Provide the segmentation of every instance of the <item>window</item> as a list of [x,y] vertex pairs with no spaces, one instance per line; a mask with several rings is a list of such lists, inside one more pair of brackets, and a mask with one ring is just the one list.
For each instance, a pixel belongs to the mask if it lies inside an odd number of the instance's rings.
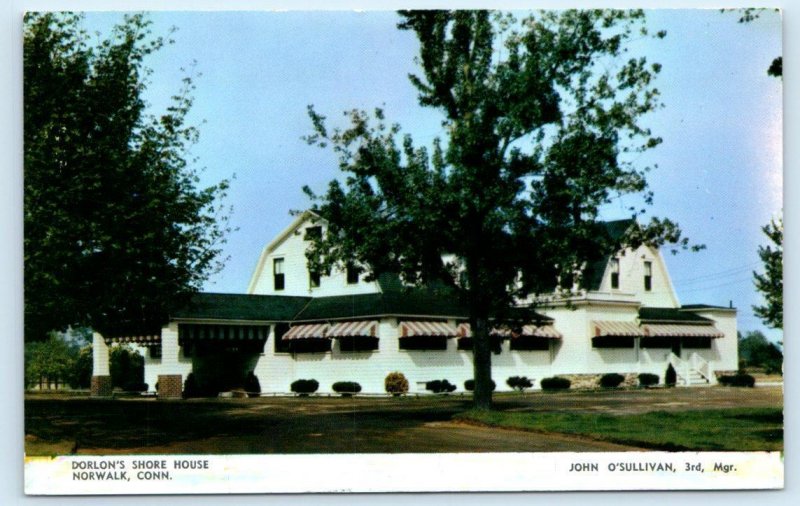
[[711,349],[711,338],[707,337],[683,337],[683,348],[700,349]]
[[644,261],[644,287],[645,291],[651,291],[652,287],[652,262],[648,261]]
[[619,289],[619,274],[620,266],[618,258],[613,258],[611,265],[611,289]]
[[310,288],[316,288],[320,286],[321,280],[321,276],[319,272],[317,271],[309,271],[309,284]]
[[277,353],[286,353],[290,352],[290,341],[284,340],[282,338],[285,333],[289,330],[289,323],[278,323],[275,325],[274,338],[274,351]]
[[510,339],[510,349],[520,351],[546,351],[550,349],[550,340],[545,338],[530,336],[519,336],[521,337]]
[[157,359],[161,358],[162,356],[162,350],[161,345],[154,345],[149,347],[149,352],[150,358]]
[[352,264],[348,264],[346,267],[346,272],[347,284],[358,284],[361,271],[357,266]]
[[338,338],[341,353],[342,352],[348,352],[371,351],[378,349],[378,338],[361,336],[349,336]]
[[321,238],[322,232],[322,226],[313,226],[305,229],[305,233],[304,240],[309,241],[315,240]]
[[273,260],[274,290],[282,290],[285,288],[284,265],[284,258],[277,258]]
[[441,336],[412,336],[399,339],[399,349],[404,350],[447,350],[447,337]]
[[627,336],[601,336],[592,338],[592,348],[634,348],[634,338]]

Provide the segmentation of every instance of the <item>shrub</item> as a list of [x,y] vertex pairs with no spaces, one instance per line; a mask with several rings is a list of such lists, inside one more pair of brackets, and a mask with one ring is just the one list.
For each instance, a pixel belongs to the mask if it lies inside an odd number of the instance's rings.
[[148,390],[148,384],[143,382],[132,381],[122,386],[124,391],[129,392],[144,392]]
[[385,388],[386,392],[396,396],[407,393],[409,389],[409,383],[405,376],[400,372],[390,372],[385,379]]
[[343,381],[339,382],[335,382],[332,386],[333,391],[341,394],[344,396],[352,396],[352,395],[360,392],[362,388],[359,383],[350,381]]
[[[475,383],[474,379],[469,379],[471,380],[466,380],[464,384],[465,388],[465,390],[470,391],[474,391],[475,385]],[[494,391],[496,387],[494,380],[491,380],[491,390]]]
[[554,390],[569,389],[571,385],[570,380],[566,378],[556,377],[549,377],[541,380],[540,385],[543,390]]
[[435,393],[449,393],[455,391],[457,387],[454,385],[452,385],[448,380],[445,379],[441,380],[436,380],[430,381],[426,383],[426,389]]
[[291,384],[291,391],[300,395],[304,396],[317,391],[319,387],[318,381],[311,379],[298,379]]
[[659,382],[659,376],[655,374],[647,373],[642,373],[638,375],[639,385],[645,387],[657,385]]
[[251,370],[248,374],[246,378],[244,387],[249,397],[258,397],[261,392],[260,382],[255,374]]
[[668,387],[674,387],[677,382],[677,374],[672,364],[669,364],[665,374],[665,385]]
[[600,386],[604,388],[615,388],[622,384],[625,379],[622,375],[615,373],[609,373],[603,375],[599,380]]
[[507,385],[513,389],[517,390],[521,392],[525,389],[533,387],[533,381],[524,376],[511,376],[506,381]]
[[200,396],[200,389],[194,373],[189,373],[184,383],[182,397],[186,399]]
[[718,380],[719,383],[725,386],[742,387],[754,387],[755,383],[755,378],[748,374],[740,374],[721,376]]

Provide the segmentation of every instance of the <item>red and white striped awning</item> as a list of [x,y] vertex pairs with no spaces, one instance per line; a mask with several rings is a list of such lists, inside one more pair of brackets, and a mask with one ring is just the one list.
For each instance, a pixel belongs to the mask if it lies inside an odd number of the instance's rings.
[[400,338],[409,337],[425,336],[434,337],[459,337],[459,331],[456,327],[443,322],[417,321],[405,321],[400,323]]
[[145,345],[153,345],[161,343],[161,336],[160,335],[147,335],[125,336],[116,336],[106,337],[105,340],[106,344],[117,343],[133,343]]
[[635,322],[613,321],[592,321],[593,337],[613,336],[618,337],[638,337],[644,335],[643,329]]
[[720,338],[724,337],[724,333],[720,332],[714,325],[699,325],[677,324],[645,324],[643,327],[645,337],[697,337]]
[[337,338],[338,337],[377,337],[378,321],[355,321],[339,322],[332,324],[327,332],[327,337]]
[[[490,329],[490,335],[505,338],[509,337],[513,338],[518,337],[532,337],[549,338],[558,339],[563,337],[552,325],[525,325],[517,332],[507,327],[501,327]],[[458,327],[460,337],[473,337],[469,323],[462,323]]]
[[303,339],[320,338],[328,338],[327,333],[330,326],[326,323],[318,323],[316,324],[304,324],[291,327],[282,337],[283,340]]

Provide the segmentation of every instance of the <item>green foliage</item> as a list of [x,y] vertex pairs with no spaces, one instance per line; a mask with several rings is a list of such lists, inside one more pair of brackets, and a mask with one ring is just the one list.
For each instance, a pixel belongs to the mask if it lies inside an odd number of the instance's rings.
[[425,389],[434,393],[450,393],[456,390],[457,387],[449,382],[448,380],[445,379],[441,380],[435,380],[426,382]]
[[674,387],[677,382],[677,374],[672,364],[669,364],[665,373],[665,385],[668,387]]
[[257,376],[252,371],[248,373],[245,379],[244,389],[245,389],[249,397],[258,397],[261,392],[261,388],[260,383]]
[[[634,227],[618,240],[607,236],[599,219],[600,208],[623,194],[639,194],[647,205],[652,199],[645,176],[650,167],[636,166],[641,154],[662,142],[640,120],[660,106],[658,90],[653,85],[661,66],[626,54],[629,40],[647,35],[643,11],[577,10],[539,12],[519,21],[509,15],[478,11],[404,11],[399,28],[415,32],[420,44],[420,74],[409,76],[422,105],[441,112],[444,139],[434,138],[431,148],[419,147],[398,125],[387,122],[380,108],[371,115],[360,110],[348,111],[349,127],[328,128],[325,116],[308,107],[314,130],[306,141],[335,151],[345,177],[331,182],[324,196],[305,188],[313,203],[312,209],[328,222],[328,231],[307,250],[309,269],[324,272],[354,263],[363,266],[372,279],[383,272],[398,272],[406,283],[449,286],[469,309],[475,343],[476,407],[490,407],[491,348],[487,322],[504,320],[514,302],[535,294],[552,294],[557,281],[627,245],[674,243],[683,248],[690,247],[675,223],[665,219]],[[455,260],[443,263],[445,253]],[[631,207],[631,215],[644,211]]]
[[527,388],[531,388],[533,385],[533,381],[524,376],[511,376],[506,381],[507,385],[512,388],[521,392]]
[[759,331],[746,332],[744,336],[740,335],[738,347],[739,351],[740,363],[743,367],[762,367],[767,374],[777,373],[782,374],[783,358],[783,354],[779,348],[773,343],[767,340],[763,333]]
[[548,391],[569,389],[571,385],[570,379],[559,377],[549,377],[541,380],[540,384],[542,389]]
[[311,379],[299,379],[293,382],[292,382],[290,387],[292,392],[302,395],[307,395],[315,392],[319,389],[319,384],[317,380]]
[[718,380],[719,384],[726,386],[741,387],[746,387],[750,388],[754,387],[755,383],[755,378],[748,374],[738,373],[734,375],[727,375],[719,377]]
[[760,258],[764,265],[764,274],[753,272],[756,289],[761,292],[767,303],[763,306],[753,306],[754,312],[767,326],[782,329],[783,325],[783,228],[782,218],[777,221],[773,220],[761,229],[773,245],[759,246],[758,253]]
[[386,377],[384,383],[386,392],[396,396],[407,393],[409,389],[409,383],[405,376],[400,372],[390,372]]
[[335,382],[332,386],[333,391],[341,394],[345,396],[349,396],[361,392],[362,388],[360,384],[356,382],[348,381],[342,381],[338,382]]
[[654,386],[659,383],[659,376],[655,374],[647,373],[642,373],[638,375],[639,385],[643,387]]
[[217,206],[228,186],[227,180],[207,188],[198,188],[199,174],[188,152],[199,133],[184,121],[192,103],[193,78],[188,75],[166,111],[159,115],[150,114],[142,97],[148,84],[145,60],[168,42],[151,34],[148,20],[141,15],[127,15],[108,38],[98,42],[82,28],[81,16],[67,13],[27,13],[24,24],[24,213],[25,335],[27,340],[40,340],[51,330],[80,325],[106,332],[121,323],[138,331],[159,328],[171,307],[184,301],[211,273],[222,267],[217,259],[227,228],[227,210]]
[[603,375],[599,380],[600,386],[604,388],[615,388],[623,383],[625,379],[622,375],[615,373],[609,373]]
[[189,373],[185,381],[184,382],[182,396],[185,399],[193,398],[201,396],[200,387],[194,373]]
[[78,356],[78,351],[66,341],[62,335],[57,333],[52,333],[46,341],[27,343],[25,347],[25,381],[27,387],[52,388],[74,382],[74,365]]
[[[470,379],[465,381],[464,386],[465,390],[466,390],[471,392],[475,390],[475,381],[474,379]],[[493,391],[496,389],[496,384],[494,380],[490,380],[490,390]]]
[[144,384],[144,359],[142,355],[127,345],[118,345],[110,348],[109,353],[109,367],[113,386],[128,391],[141,391]]

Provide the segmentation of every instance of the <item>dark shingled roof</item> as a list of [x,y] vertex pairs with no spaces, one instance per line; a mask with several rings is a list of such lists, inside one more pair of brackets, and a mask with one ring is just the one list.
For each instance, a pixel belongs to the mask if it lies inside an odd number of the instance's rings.
[[467,317],[467,311],[459,305],[455,297],[444,293],[415,288],[410,288],[383,293],[322,297],[312,299],[309,303],[294,319],[299,321],[347,318],[357,318],[380,315],[408,315],[442,317]]
[[263,295],[208,293],[198,293],[193,295],[188,306],[175,312],[172,316],[176,318],[194,318],[228,320],[290,321],[312,299],[308,297]]
[[[606,267],[612,255],[609,255],[592,263],[585,272],[586,280],[586,287],[590,290],[594,291],[599,290]],[[629,227],[635,223],[635,219],[624,219],[604,222],[602,223],[609,239],[615,241],[622,237]]]
[[705,324],[713,323],[713,321],[690,312],[684,311],[674,308],[646,307],[639,308],[639,320],[643,322],[667,321],[674,322]]
[[680,309],[687,310],[701,310],[705,309],[714,310],[724,310],[733,311],[737,308],[726,306],[722,306],[703,304],[689,304],[687,305],[683,305]]

